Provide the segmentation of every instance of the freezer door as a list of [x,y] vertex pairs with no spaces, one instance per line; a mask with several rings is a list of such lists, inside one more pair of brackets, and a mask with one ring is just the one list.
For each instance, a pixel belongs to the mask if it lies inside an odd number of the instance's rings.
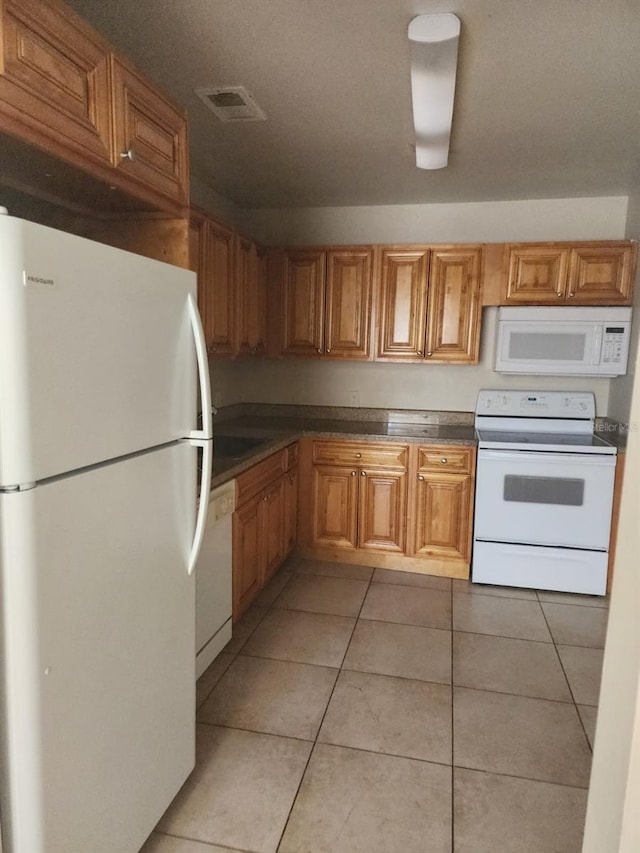
[[28,490],[0,496],[0,561],[2,584],[2,703],[0,708],[2,825],[6,853],[136,853],[193,767],[195,752],[195,576],[186,570],[193,535],[196,449],[182,443]]
[[0,488],[32,482],[183,437],[196,427],[196,359],[188,296],[196,297],[196,281],[194,273],[35,224],[0,215]]

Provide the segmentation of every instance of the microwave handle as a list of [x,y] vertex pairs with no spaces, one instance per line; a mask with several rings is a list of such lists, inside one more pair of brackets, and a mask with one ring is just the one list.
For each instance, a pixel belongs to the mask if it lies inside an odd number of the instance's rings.
[[603,336],[603,324],[595,324],[594,329],[593,348],[592,365],[599,365],[601,361],[601,357]]

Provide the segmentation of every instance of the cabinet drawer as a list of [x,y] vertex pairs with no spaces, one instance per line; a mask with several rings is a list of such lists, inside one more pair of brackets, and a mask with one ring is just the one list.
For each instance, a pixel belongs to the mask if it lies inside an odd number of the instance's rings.
[[384,467],[406,469],[408,457],[408,447],[404,445],[393,444],[389,443],[347,442],[315,441],[313,445],[313,463],[340,465],[351,465],[362,467],[375,465]]
[[298,442],[290,445],[285,448],[286,460],[286,466],[285,470],[288,471],[292,468],[296,466],[298,462]]
[[236,478],[236,504],[240,506],[267,487],[275,480],[282,475],[285,469],[285,450],[273,454]]
[[467,473],[471,471],[473,460],[473,448],[467,448],[453,447],[449,445],[420,447],[418,453],[418,470],[462,472]]

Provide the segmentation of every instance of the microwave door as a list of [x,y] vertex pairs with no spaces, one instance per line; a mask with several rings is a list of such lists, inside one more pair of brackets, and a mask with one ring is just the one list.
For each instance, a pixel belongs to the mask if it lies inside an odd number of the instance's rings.
[[597,325],[588,323],[555,323],[551,326],[533,322],[520,321],[500,324],[497,355],[495,368],[498,372],[549,375],[599,373],[598,365],[592,365],[592,360],[595,356],[596,344],[595,340]]

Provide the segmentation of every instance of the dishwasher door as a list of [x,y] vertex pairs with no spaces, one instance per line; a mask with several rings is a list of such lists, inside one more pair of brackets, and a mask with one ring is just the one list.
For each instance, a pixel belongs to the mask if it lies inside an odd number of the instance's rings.
[[209,508],[204,539],[196,568],[196,679],[202,674],[231,638],[232,620],[232,517],[235,507],[235,480],[210,491]]

